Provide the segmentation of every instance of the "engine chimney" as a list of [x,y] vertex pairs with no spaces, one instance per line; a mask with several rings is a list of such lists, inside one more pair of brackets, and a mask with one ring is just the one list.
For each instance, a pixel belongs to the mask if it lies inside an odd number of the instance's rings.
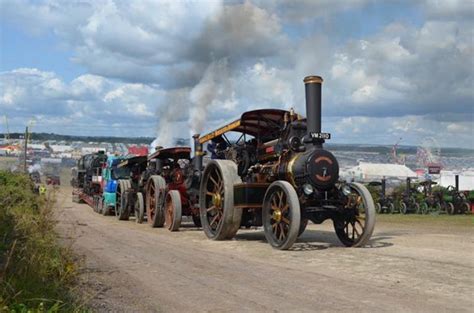
[[204,156],[203,148],[202,144],[199,141],[200,134],[195,134],[194,136],[193,134],[194,144],[194,152],[195,156],[194,161],[194,168],[195,170],[200,172],[202,170],[203,164],[203,154]]
[[319,76],[308,76],[304,78],[305,88],[306,105],[307,127],[307,135],[303,142],[307,143],[311,143],[320,148],[324,142],[324,139],[316,136],[321,133],[321,117],[322,113],[321,94],[321,90],[323,79]]
[[458,191],[459,191],[459,176],[457,173],[455,176],[455,190]]

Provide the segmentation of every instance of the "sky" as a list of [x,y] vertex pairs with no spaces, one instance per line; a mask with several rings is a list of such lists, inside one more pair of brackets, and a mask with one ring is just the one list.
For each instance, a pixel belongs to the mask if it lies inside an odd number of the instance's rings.
[[[44,0],[0,0],[0,117],[7,115],[11,131],[22,131],[29,122],[34,131],[76,135],[139,136],[157,137],[163,146],[170,145],[173,137],[189,137],[194,133],[203,133],[239,117],[244,111],[261,108],[292,108],[304,115],[304,76],[319,75],[323,77],[323,131],[332,133],[332,143],[396,144],[420,145],[424,142],[434,142],[444,147],[474,147],[474,2],[467,0],[373,1],[369,0],[195,1]],[[0,122],[0,133],[5,130],[3,117]]]

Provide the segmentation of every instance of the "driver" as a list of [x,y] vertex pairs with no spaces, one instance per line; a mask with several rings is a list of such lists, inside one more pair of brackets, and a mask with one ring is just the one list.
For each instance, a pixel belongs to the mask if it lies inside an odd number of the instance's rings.
[[223,159],[224,157],[221,152],[227,149],[228,145],[226,141],[220,136],[219,137],[213,138],[209,144],[207,145],[207,149],[211,154],[211,159]]

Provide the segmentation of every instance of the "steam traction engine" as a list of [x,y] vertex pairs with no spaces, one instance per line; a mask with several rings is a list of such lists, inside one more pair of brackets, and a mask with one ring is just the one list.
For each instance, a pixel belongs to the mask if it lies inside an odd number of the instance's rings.
[[99,151],[99,152],[82,156],[78,161],[77,166],[72,171],[73,178],[71,182],[73,189],[73,202],[78,202],[83,201],[89,204],[90,206],[95,207],[95,203],[102,195],[102,169],[107,160],[107,157],[103,151]]
[[206,166],[202,174],[199,197],[201,224],[207,236],[215,241],[233,238],[240,227],[263,226],[267,241],[276,249],[289,249],[304,230],[309,220],[318,224],[327,219],[332,219],[338,237],[345,246],[364,246],[371,236],[375,223],[375,208],[373,200],[366,187],[358,183],[345,183],[339,181],[339,165],[333,154],[323,148],[323,143],[330,138],[330,134],[321,132],[321,93],[322,77],[310,76],[305,78],[307,120],[291,111],[275,110],[257,110],[244,113],[239,119],[200,138],[199,145],[210,144],[213,150],[212,159]]
[[[179,230],[183,216],[191,216],[196,227],[201,227],[200,223],[198,203],[199,179],[198,171],[194,170],[202,168],[202,163],[195,164],[191,157],[191,148],[187,147],[173,147],[159,150],[149,157],[155,161],[156,170],[155,174],[150,177],[146,186],[146,208],[149,222],[152,227],[161,227],[165,226],[171,231],[175,231]],[[201,156],[201,151],[195,152]],[[201,157],[198,161],[202,161]]]

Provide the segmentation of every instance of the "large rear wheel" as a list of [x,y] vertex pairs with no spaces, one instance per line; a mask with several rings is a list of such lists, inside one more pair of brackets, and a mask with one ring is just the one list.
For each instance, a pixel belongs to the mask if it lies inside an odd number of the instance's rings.
[[455,208],[453,204],[454,203],[448,202],[446,206],[446,212],[450,215],[454,215],[455,213]]
[[350,247],[361,247],[367,244],[373,232],[375,224],[375,206],[372,197],[366,187],[359,183],[350,183],[351,193],[348,197],[348,202],[346,209],[342,217],[334,220],[334,225],[337,236],[344,245]]
[[417,202],[415,202],[414,207],[415,205],[415,210],[416,214],[422,214],[420,206],[421,205]]
[[391,202],[388,207],[388,213],[394,214],[395,212],[395,207],[394,203]]
[[242,213],[241,209],[234,208],[234,184],[241,183],[241,180],[237,173],[237,166],[234,162],[227,160],[212,160],[206,167],[203,174],[201,182],[199,199],[200,205],[200,214],[201,224],[207,237],[214,240],[223,240],[233,238],[237,232],[240,226]]
[[178,231],[181,223],[182,215],[182,210],[181,197],[179,191],[175,190],[172,190],[167,193],[165,204],[165,224],[169,231]]
[[421,206],[421,214],[427,215],[429,212],[429,207],[427,203],[425,202],[423,202]]
[[405,215],[406,213],[407,215],[408,210],[407,205],[404,201],[401,201],[400,204],[400,213]]
[[469,203],[467,202],[463,202],[461,208],[461,213],[464,214],[470,214],[471,212],[471,208]]
[[130,212],[129,213],[128,195],[128,191],[127,191],[131,186],[131,184],[129,180],[119,180],[118,183],[116,193],[115,216],[120,220],[128,220]]
[[292,185],[285,181],[275,181],[268,188],[264,198],[262,213],[262,218],[264,229],[265,237],[272,247],[281,250],[287,250],[293,245],[297,238],[301,227],[301,214],[300,205],[297,193]]
[[381,212],[382,214],[382,207],[380,203],[378,203],[380,202],[376,203],[376,213],[380,214]]
[[147,220],[151,227],[163,227],[165,221],[164,208],[163,209],[164,204],[166,188],[166,182],[162,176],[155,175],[150,177],[147,185],[146,204]]

